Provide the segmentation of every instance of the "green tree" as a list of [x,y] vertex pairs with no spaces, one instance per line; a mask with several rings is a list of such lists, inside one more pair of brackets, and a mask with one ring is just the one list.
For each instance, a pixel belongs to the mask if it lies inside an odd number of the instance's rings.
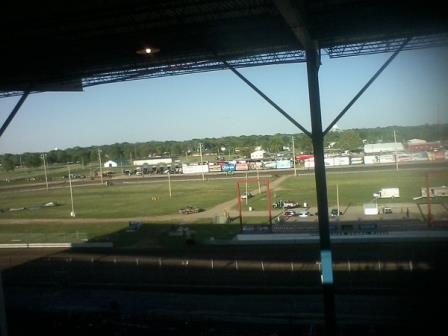
[[33,167],[38,167],[42,165],[42,160],[40,154],[32,153],[27,153],[24,155],[24,159],[23,161],[25,166],[28,167],[32,168]]
[[362,147],[362,140],[358,133],[352,130],[349,130],[342,132],[336,145],[339,149],[344,150],[355,151]]
[[8,171],[13,171],[15,168],[15,160],[13,155],[11,154],[5,154],[3,157],[2,162],[2,166],[3,170]]

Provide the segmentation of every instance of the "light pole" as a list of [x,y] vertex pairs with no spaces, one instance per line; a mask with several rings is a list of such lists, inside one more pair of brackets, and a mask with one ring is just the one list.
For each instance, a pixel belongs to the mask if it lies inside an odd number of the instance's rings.
[[103,177],[102,168],[101,155],[101,151],[102,153],[101,149],[98,149],[99,166],[100,170],[100,176],[101,184],[103,184]]
[[245,188],[245,203],[247,207],[248,201],[248,173],[246,172]]
[[204,173],[203,168],[203,164],[202,149],[202,143],[199,143],[200,157],[201,161],[200,166],[201,164],[202,180],[205,181]]
[[398,171],[398,165],[397,150],[396,137],[396,133],[394,129],[394,143],[395,157],[396,171]]
[[48,186],[48,182],[47,173],[46,166],[46,162],[45,158],[47,154],[45,153],[44,152],[41,156],[42,160],[43,160],[44,170],[46,185],[46,188],[47,192],[49,188]]
[[170,171],[168,171],[168,176],[169,192],[169,196],[171,200],[172,197],[171,186]]
[[68,167],[69,185],[70,190],[71,204],[71,211],[70,215],[71,217],[75,217],[74,205],[73,198],[72,185],[71,181],[71,177],[70,166],[66,166]]
[[292,136],[292,140],[293,156],[293,164],[294,172],[294,176],[297,176],[296,165],[295,151],[294,136]]

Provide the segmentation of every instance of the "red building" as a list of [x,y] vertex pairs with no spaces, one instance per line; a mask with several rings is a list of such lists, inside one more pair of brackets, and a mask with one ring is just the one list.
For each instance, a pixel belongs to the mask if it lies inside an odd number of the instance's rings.
[[440,140],[436,142],[414,143],[408,143],[407,147],[407,151],[411,153],[424,152],[430,152],[435,150],[440,149],[441,145]]

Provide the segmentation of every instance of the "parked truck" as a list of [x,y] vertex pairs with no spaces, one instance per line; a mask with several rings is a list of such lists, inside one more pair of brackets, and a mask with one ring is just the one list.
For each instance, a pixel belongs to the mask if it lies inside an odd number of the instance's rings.
[[399,188],[395,188],[395,187],[393,188],[383,188],[379,191],[378,192],[373,194],[374,197],[377,198],[396,198],[400,197]]

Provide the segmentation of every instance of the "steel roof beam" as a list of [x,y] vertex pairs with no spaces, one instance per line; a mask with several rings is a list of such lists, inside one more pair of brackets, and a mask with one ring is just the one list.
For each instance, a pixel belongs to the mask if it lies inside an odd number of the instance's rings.
[[13,109],[0,129],[0,138],[12,120],[28,96],[30,92],[30,90],[28,90],[23,93],[23,94]]
[[316,46],[316,44],[311,37],[307,28],[306,18],[304,14],[304,5],[302,0],[297,1],[293,3],[291,0],[274,0],[274,3],[288,25],[292,30],[294,34],[300,43],[304,50],[309,49],[314,49]]
[[279,106],[267,96],[251,82],[243,75],[230,64],[226,61],[222,59],[221,62],[244,82],[263,98],[272,106],[286,118],[308,136],[311,137],[311,133],[304,127]]
[[378,77],[384,70],[403,49],[412,38],[408,38],[403,41],[401,45],[389,58],[372,77],[355,96],[330,124],[323,133],[325,136],[332,128],[345,114],[350,108],[367,89]]

